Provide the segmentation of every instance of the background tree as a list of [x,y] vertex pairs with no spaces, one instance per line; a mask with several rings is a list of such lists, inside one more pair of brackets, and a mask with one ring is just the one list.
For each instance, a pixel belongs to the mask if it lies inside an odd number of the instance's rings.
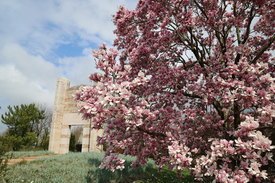
[[44,118],[43,120],[39,120],[41,121],[35,125],[35,130],[38,135],[38,147],[43,148],[41,149],[47,150],[48,148],[49,143],[50,127],[52,119],[52,115],[53,111],[48,108],[42,105],[37,105],[39,109],[39,110],[44,111]]
[[72,132],[75,136],[77,145],[78,144],[81,144],[82,142],[83,127],[79,126],[76,126],[73,130],[72,128]]
[[74,151],[72,152],[78,151],[76,152],[81,152],[82,145],[82,141],[83,127],[79,126],[72,126],[71,129],[71,133],[69,147],[69,151]]
[[72,133],[70,137],[69,146],[69,151],[75,152],[76,150],[76,139],[75,134]]
[[92,120],[96,129],[104,129],[104,135],[98,139],[98,144],[107,144],[106,156],[101,166],[113,170],[123,168],[124,160],[119,158],[114,152],[118,149],[122,149],[124,154],[128,154],[137,157],[136,164],[145,164],[149,158],[153,158],[160,167],[167,165],[170,169],[180,170],[186,167],[190,168],[197,179],[210,181],[214,179],[218,182],[260,182],[264,179],[271,181],[272,177],[274,148],[270,139],[274,139],[275,126],[274,81],[274,54],[275,0],[245,0],[241,1],[233,0],[140,0],[135,10],[131,10],[121,7],[114,18],[117,38],[114,42],[115,48],[107,49],[104,44],[94,55],[98,67],[102,72],[91,75],[90,79],[97,83],[93,86],[83,87],[77,97],[84,117]]
[[49,133],[49,128],[51,113],[34,104],[23,104],[19,106],[13,106],[15,107],[8,106],[8,112],[1,116],[2,122],[7,125],[8,129],[4,137],[5,137],[6,141],[11,145],[13,150],[18,150],[24,147],[26,148],[31,147],[38,147],[43,143],[45,147],[45,141],[46,143]]

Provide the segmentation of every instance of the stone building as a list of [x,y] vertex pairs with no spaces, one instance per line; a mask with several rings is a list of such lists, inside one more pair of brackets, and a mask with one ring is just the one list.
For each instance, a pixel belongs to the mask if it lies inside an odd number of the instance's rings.
[[102,147],[96,146],[96,140],[98,135],[102,134],[102,131],[95,130],[91,128],[91,121],[85,120],[82,119],[81,114],[78,113],[76,102],[74,99],[74,95],[81,86],[76,86],[70,87],[70,81],[64,78],[62,78],[57,81],[56,93],[54,105],[53,119],[52,120],[49,145],[49,151],[59,154],[64,154],[69,152],[69,145],[71,133],[71,128],[74,126],[82,126],[83,130],[82,131],[82,148],[81,152],[102,151]]

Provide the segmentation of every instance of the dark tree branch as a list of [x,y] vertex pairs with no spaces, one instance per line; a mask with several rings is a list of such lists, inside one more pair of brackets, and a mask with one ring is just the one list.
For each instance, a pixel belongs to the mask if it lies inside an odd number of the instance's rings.
[[251,62],[253,64],[255,64],[257,61],[267,49],[271,46],[275,39],[275,35],[273,35],[269,40],[267,44],[262,47],[258,52],[255,57]]
[[254,5],[252,5],[249,15],[248,22],[245,34],[244,33],[244,37],[242,43],[243,44],[246,42],[249,37],[250,33],[250,28],[252,21],[255,16],[254,9]]
[[139,126],[137,126],[137,130],[147,134],[153,137],[161,137],[165,138],[167,136],[165,134],[158,132],[152,132],[148,130],[144,129]]
[[207,20],[208,18],[208,17],[205,11],[204,12],[204,8],[201,6],[200,5],[196,0],[193,1],[198,8],[206,18]]
[[215,30],[215,34],[217,39],[219,43],[221,48],[221,51],[224,55],[226,51],[226,49],[225,44],[223,42],[221,37],[221,33],[219,31]]
[[[236,26],[236,32],[238,44],[239,46],[241,44],[241,40],[240,31],[239,27]],[[238,19],[237,15],[238,17],[236,9],[237,8],[236,5],[237,7],[236,2],[237,1],[234,1],[233,6],[233,13],[236,19],[237,17]]]
[[241,118],[240,120],[240,115],[241,111],[240,113],[240,107],[236,101],[234,101],[233,109],[234,117],[234,129],[237,129],[239,124],[240,124]]
[[200,96],[195,94],[191,94],[187,92],[183,92],[183,95],[188,97],[201,99],[203,98]]
[[241,57],[241,54],[239,53],[238,52],[234,62],[235,64],[239,64],[238,63]]
[[214,108],[215,108],[222,120],[226,119],[225,118],[224,112],[222,111],[222,107],[219,102],[215,100],[213,103]]

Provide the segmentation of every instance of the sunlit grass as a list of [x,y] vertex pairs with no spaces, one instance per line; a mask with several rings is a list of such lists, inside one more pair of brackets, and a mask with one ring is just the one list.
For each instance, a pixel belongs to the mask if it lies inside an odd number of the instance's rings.
[[133,169],[130,165],[134,158],[126,157],[126,165],[125,170],[113,172],[106,170],[99,169],[98,167],[104,155],[101,153],[71,153],[64,155],[59,155],[44,158],[30,162],[26,162],[12,166],[11,165],[5,178],[8,183],[28,182],[37,183],[89,183],[106,183],[110,182],[114,183],[118,182],[123,183],[128,183],[133,182],[140,183],[144,182],[149,183],[153,182],[166,183],[191,182],[192,179],[190,178],[188,172],[183,179],[178,178],[176,173],[168,170],[160,171],[157,169],[152,161],[145,166]]
[[32,156],[36,156],[47,155],[54,154],[53,152],[47,151],[11,151],[6,154],[8,155],[12,155],[12,158],[29,157]]

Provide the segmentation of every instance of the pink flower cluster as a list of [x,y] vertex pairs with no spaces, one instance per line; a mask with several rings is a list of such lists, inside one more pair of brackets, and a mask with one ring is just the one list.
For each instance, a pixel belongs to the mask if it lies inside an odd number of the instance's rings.
[[[237,182],[247,182],[254,178],[258,181],[262,179],[268,179],[266,170],[262,170],[261,167],[267,165],[269,161],[273,162],[271,150],[275,148],[275,146],[270,145],[272,142],[259,131],[255,130],[259,125],[258,123],[254,121],[251,117],[247,117],[245,121],[240,124],[240,128],[237,134],[237,138],[238,137],[235,141],[231,140],[221,139],[212,139],[211,148],[207,153],[196,160],[196,165],[194,169],[194,172],[198,179],[204,176],[214,176],[218,182],[228,182],[232,183]],[[241,131],[244,135],[239,135]]]
[[124,169],[124,164],[125,160],[122,159],[113,154],[110,155],[105,157],[103,162],[101,163],[100,168],[105,168],[111,170],[113,173],[116,170],[120,170]]
[[172,145],[168,146],[169,155],[170,163],[175,169],[180,170],[183,168],[188,167],[191,165],[193,159],[191,158],[191,154],[190,150],[187,146],[179,145],[179,142],[174,141]]

